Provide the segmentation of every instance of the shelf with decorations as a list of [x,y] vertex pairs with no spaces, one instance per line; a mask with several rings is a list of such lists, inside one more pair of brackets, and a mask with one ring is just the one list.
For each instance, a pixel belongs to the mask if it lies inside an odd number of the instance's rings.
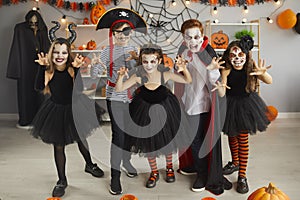
[[210,43],[215,50],[218,54],[219,56],[223,56],[222,55],[230,41],[236,40],[237,38],[236,37],[239,31],[242,35],[242,32],[248,32],[253,35],[254,44],[254,48],[252,50],[253,54],[253,59],[255,60],[259,60],[260,58],[260,22],[259,20],[255,20],[245,23],[233,23],[229,22],[223,23],[216,23],[209,20],[205,22],[205,35],[209,37],[210,41]]
[[[205,35],[209,37],[211,46],[212,46],[219,56],[222,56],[228,45],[231,41],[239,39],[239,37],[243,35],[248,34],[253,38],[254,42],[254,46],[252,50],[252,56],[254,60],[258,63],[258,61],[260,58],[260,21],[258,20],[254,20],[247,23],[216,23],[209,20],[205,22]],[[260,88],[258,82],[258,93],[260,93]]]
[[[77,37],[73,45],[72,49],[72,53],[77,54],[77,53],[85,57],[83,66],[81,67],[80,72],[83,80],[84,88],[83,94],[85,94],[95,101],[98,105],[106,110],[106,97],[105,92],[107,77],[106,70],[103,66],[101,72],[94,77],[91,77],[91,71],[95,66],[93,62],[92,62],[94,57],[100,57],[100,55],[104,46],[99,45],[102,40],[100,32],[96,32],[96,24],[77,24],[75,30],[77,34]],[[102,117],[101,121],[110,121],[108,114],[109,113],[105,113]]]

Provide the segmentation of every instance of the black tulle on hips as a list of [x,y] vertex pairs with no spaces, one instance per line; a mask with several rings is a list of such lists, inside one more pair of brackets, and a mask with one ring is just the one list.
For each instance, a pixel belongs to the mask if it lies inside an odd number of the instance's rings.
[[[182,115],[179,103],[176,97],[167,87],[161,86],[157,89],[153,91],[150,91],[143,86],[137,90],[137,91],[132,101],[129,106],[129,111],[132,119],[139,127],[135,132],[135,136],[128,134],[125,135],[125,149],[132,152],[137,153],[144,156],[158,156],[176,152],[179,147],[184,144],[184,134],[179,132],[180,127],[182,119]],[[165,111],[166,116],[162,116],[154,113],[154,119],[160,121],[165,119],[166,120],[162,128],[157,133],[153,134],[151,129],[142,129],[150,123],[151,123],[149,112],[150,108],[158,103]]]
[[80,95],[75,99],[73,99],[73,105],[71,104],[63,105],[54,103],[50,98],[45,101],[39,110],[35,117],[33,121],[33,128],[30,133],[36,138],[40,139],[44,142],[49,144],[62,145],[67,145],[86,138],[99,126],[95,113],[95,104],[85,95]]
[[266,130],[270,122],[267,118],[266,113],[266,105],[261,97],[256,93],[250,93],[249,96],[227,96],[227,109],[225,122],[223,128],[224,133],[230,136],[235,136],[242,132],[247,132],[254,135],[257,131],[261,132]]

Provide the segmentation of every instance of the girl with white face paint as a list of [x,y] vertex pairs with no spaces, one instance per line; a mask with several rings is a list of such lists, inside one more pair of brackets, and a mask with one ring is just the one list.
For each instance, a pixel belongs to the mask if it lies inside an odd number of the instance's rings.
[[[180,137],[179,127],[181,123],[181,111],[179,103],[176,97],[166,85],[167,81],[171,80],[175,82],[183,83],[187,84],[193,82],[190,74],[186,67],[187,62],[181,57],[176,58],[176,64],[180,73],[181,71],[183,75],[174,73],[168,68],[163,65],[163,54],[161,48],[158,46],[153,44],[143,45],[140,51],[138,64],[136,73],[123,82],[123,79],[127,72],[127,71],[123,66],[118,72],[119,76],[117,81],[116,88],[117,91],[125,90],[135,84],[141,85],[136,91],[129,108],[130,115],[134,123],[138,125],[139,127],[132,131],[136,135],[129,135],[132,133],[128,133],[125,138],[126,147],[124,148],[135,153],[139,153],[147,157],[151,169],[151,173],[146,185],[147,188],[154,188],[159,178],[159,174],[156,161],[156,156],[165,155],[166,159],[166,182],[175,182],[175,177],[172,160],[172,153],[176,152],[178,143],[174,138],[176,137]],[[150,120],[149,114],[150,108],[157,106],[158,104],[164,107],[154,111]],[[160,123],[165,120],[165,122],[161,130],[151,132],[151,125],[154,127],[160,127]],[[150,126],[149,128],[143,130],[143,126]],[[165,110],[163,114],[158,110]],[[166,115],[166,118],[162,117]]]
[[234,41],[229,44],[223,56],[226,68],[222,70],[222,84],[228,87],[223,87],[215,86],[220,90],[226,90],[227,110],[223,131],[228,137],[232,160],[225,165],[222,172],[226,175],[232,174],[233,172],[238,171],[237,192],[244,194],[249,191],[246,174],[249,152],[249,145],[248,138],[249,134],[254,134],[258,131],[265,131],[270,122],[266,116],[267,106],[257,92],[258,79],[268,84],[272,84],[272,78],[266,71],[272,66],[265,67],[265,62],[260,60],[259,61],[258,66],[251,56],[251,50],[253,46],[253,38],[246,36],[239,41]]
[[[41,91],[50,95],[50,96],[43,104],[36,115],[33,121],[33,127],[31,134],[36,138],[40,138],[45,143],[53,145],[54,153],[54,158],[57,170],[58,180],[52,192],[52,197],[59,197],[63,196],[68,185],[66,173],[66,163],[65,146],[76,142],[81,153],[85,161],[85,167],[84,171],[91,174],[96,177],[102,177],[104,173],[92,160],[89,150],[89,147],[86,139],[99,125],[95,115],[95,109],[92,109],[95,103],[82,93],[82,81],[80,76],[76,76],[80,67],[83,63],[84,57],[78,54],[73,58],[71,55],[71,44],[75,39],[75,35],[70,26],[69,27],[72,36],[68,39],[54,37],[55,27],[51,29],[49,34],[52,41],[52,44],[48,53],[39,53],[36,62],[40,65],[35,84],[35,89]],[[56,31],[59,24],[56,21]]]

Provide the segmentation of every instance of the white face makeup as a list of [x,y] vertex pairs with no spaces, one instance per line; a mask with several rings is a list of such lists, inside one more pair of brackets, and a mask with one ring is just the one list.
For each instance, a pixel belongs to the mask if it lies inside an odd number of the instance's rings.
[[193,52],[198,52],[200,49],[203,42],[203,36],[199,28],[198,27],[194,27],[186,30],[183,36],[184,38],[184,40],[189,50]]
[[241,70],[246,61],[246,54],[243,52],[242,51],[239,47],[235,46],[231,48],[230,51],[229,55],[229,59],[234,68],[238,70]]
[[151,73],[155,71],[156,70],[159,63],[159,61],[157,57],[157,55],[153,54],[145,54],[143,55],[142,56],[142,64],[144,69],[147,73]]
[[132,31],[129,25],[128,24],[124,24],[124,25],[113,31],[115,40],[115,44],[121,46],[126,46],[128,43],[129,42]]
[[54,64],[58,66],[62,66],[62,65],[66,64],[67,60],[69,55],[68,56],[67,45],[65,44],[55,44],[54,47],[52,55],[52,60]]

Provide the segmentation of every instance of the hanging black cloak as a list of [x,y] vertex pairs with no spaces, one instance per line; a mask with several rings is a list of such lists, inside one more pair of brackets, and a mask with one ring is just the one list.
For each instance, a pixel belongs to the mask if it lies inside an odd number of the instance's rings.
[[[39,12],[31,10],[26,14],[25,18],[25,22],[20,23],[15,25],[14,31],[14,35],[10,52],[8,64],[7,69],[7,78],[16,79],[17,81],[18,108],[19,116],[19,125],[23,126],[30,125],[43,99],[43,95],[36,91],[35,92],[34,85],[35,78],[39,65],[35,61],[37,58],[37,53],[42,52],[48,52],[50,44],[48,37],[48,31],[46,25],[43,20]],[[33,15],[37,17],[38,23],[37,21],[38,30],[35,36],[34,31],[30,27],[29,22]]]

